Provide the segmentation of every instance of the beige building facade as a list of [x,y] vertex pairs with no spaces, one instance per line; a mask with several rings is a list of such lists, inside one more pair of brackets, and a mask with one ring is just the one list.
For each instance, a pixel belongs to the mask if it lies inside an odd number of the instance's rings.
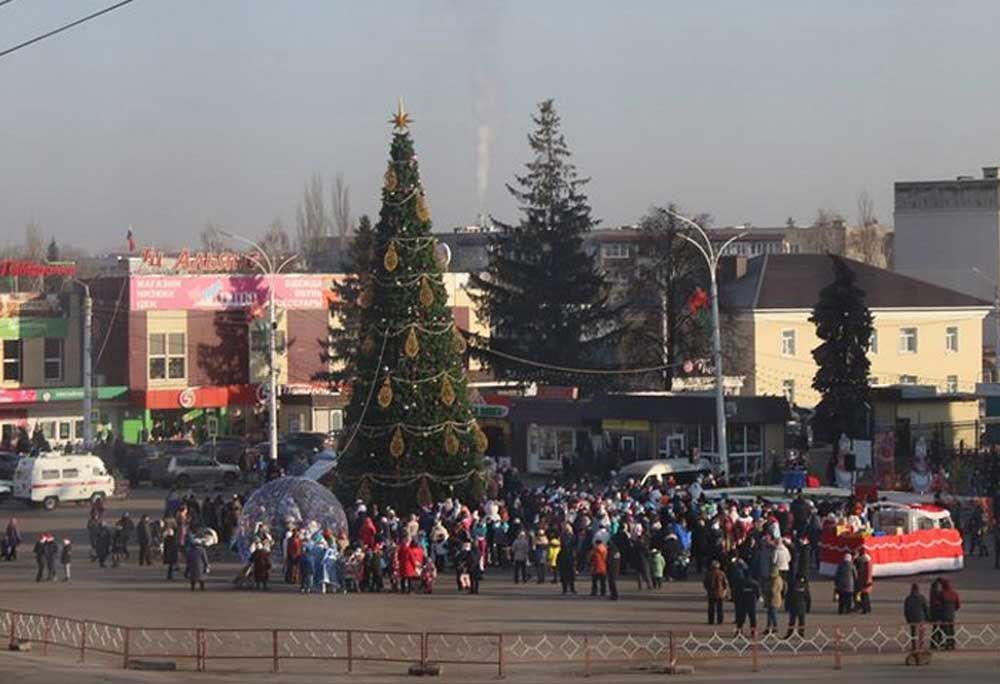
[[[821,289],[834,280],[828,257],[819,255],[779,255],[750,260],[742,277],[723,286],[723,305],[729,309],[728,322],[725,318],[723,335],[730,362],[727,372],[743,374],[745,394],[785,396],[792,404],[813,408],[821,399],[811,384],[817,369],[811,352],[820,344],[814,325],[809,319]],[[971,393],[982,379],[982,322],[992,308],[987,302],[857,262],[848,262],[856,274],[858,285],[865,290],[873,318],[874,330],[868,355],[872,385],[929,385],[942,394]]]

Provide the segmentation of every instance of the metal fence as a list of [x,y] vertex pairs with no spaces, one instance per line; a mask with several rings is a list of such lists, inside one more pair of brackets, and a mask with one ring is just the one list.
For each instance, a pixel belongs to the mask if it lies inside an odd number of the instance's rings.
[[113,625],[101,622],[0,609],[0,633],[13,642],[29,642],[40,647],[42,654],[73,654],[81,664],[100,656],[123,668],[134,667],[138,661],[170,661],[181,669],[228,671],[281,671],[284,666],[340,662],[349,674],[364,665],[405,666],[448,665],[487,668],[502,678],[512,669],[557,666],[576,668],[586,676],[598,669],[641,667],[669,668],[683,663],[696,665],[727,658],[756,672],[767,659],[810,657],[827,658],[837,670],[849,656],[902,655],[931,648],[957,652],[1000,653],[1000,624],[811,626],[786,638],[781,632],[738,634],[718,628],[680,628],[646,631],[537,631],[509,633],[478,633],[333,629],[239,629],[161,628]]

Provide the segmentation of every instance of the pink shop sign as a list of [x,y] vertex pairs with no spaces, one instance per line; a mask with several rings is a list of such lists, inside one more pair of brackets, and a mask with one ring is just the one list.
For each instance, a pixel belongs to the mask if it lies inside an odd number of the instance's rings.
[[[230,310],[249,309],[265,305],[268,300],[268,279],[264,276],[244,274],[224,275],[157,275],[133,277],[130,286],[130,309],[135,310]],[[330,300],[333,276],[326,274],[296,274],[274,276],[275,302],[283,309],[326,309]]]

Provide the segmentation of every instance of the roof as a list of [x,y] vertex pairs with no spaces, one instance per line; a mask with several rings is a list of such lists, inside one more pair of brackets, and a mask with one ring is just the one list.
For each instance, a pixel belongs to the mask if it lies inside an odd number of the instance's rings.
[[[826,254],[769,254],[752,259],[748,262],[745,276],[720,286],[720,299],[729,309],[812,309],[818,300],[820,291],[834,280],[832,261]],[[990,302],[888,270],[844,258],[856,277],[856,283],[866,294],[866,304],[872,309],[911,308],[991,308]]]
[[[653,422],[671,422],[681,424],[714,423],[716,419],[714,394],[680,394],[662,395],[611,394],[594,397],[583,409],[583,420],[600,421],[607,419],[646,420]],[[735,423],[762,423],[784,422],[789,419],[789,408],[785,397],[751,396],[726,397],[728,420]]]

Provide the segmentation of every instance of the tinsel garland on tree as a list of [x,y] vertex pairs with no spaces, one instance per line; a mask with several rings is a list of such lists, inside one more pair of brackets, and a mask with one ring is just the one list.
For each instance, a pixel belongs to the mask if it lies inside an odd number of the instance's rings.
[[[429,499],[455,495],[468,500],[482,496],[482,469],[486,438],[471,414],[464,363],[465,338],[454,322],[431,229],[430,212],[409,130],[410,118],[401,105],[391,121],[395,127],[387,168],[383,177],[382,206],[375,232],[370,272],[363,276],[363,290],[357,301],[361,310],[356,365],[337,480],[343,495],[412,510]],[[419,486],[390,486],[393,481],[406,482],[419,475]]]

